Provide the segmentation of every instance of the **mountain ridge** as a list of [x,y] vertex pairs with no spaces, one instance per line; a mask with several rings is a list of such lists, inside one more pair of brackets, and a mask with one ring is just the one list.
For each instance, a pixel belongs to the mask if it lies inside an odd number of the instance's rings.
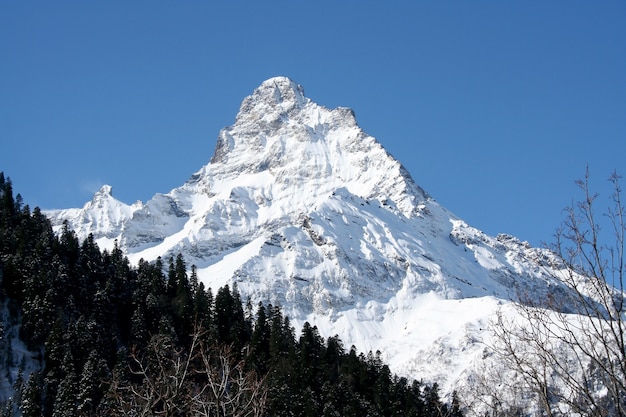
[[[111,186],[104,186],[83,208],[46,212],[57,229],[66,221],[82,239],[91,233],[103,249],[118,244],[133,263],[182,253],[188,265],[196,265],[199,279],[208,287],[217,288],[234,283],[245,298],[281,306],[297,327],[308,321],[317,324],[323,336],[338,334],[349,345],[353,344],[361,350],[380,350],[395,373],[440,381],[445,394],[468,384],[489,337],[488,322],[496,310],[522,289],[541,294],[565,291],[549,269],[550,252],[535,248],[509,235],[489,236],[473,228],[441,206],[414,181],[402,164],[391,156],[376,139],[360,130],[353,111],[347,108],[327,109],[304,96],[304,88],[284,76],[267,80],[243,101],[234,124],[221,130],[211,160],[179,187],[143,203],[125,204],[113,198]],[[442,360],[436,354],[443,349],[458,356]]]

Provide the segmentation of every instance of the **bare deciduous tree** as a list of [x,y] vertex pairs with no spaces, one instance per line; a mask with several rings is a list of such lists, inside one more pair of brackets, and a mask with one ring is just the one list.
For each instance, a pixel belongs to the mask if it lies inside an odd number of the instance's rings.
[[161,335],[152,337],[144,354],[131,353],[130,374],[130,382],[124,382],[122,378],[113,378],[103,413],[112,416],[181,416],[260,417],[265,407],[267,392],[267,388],[263,380],[254,373],[246,369],[243,361],[237,360],[227,347],[209,347],[202,343],[201,331],[195,331],[188,352],[173,349],[171,341],[166,337]]
[[624,309],[624,242],[626,234],[625,212],[621,197],[620,178],[615,172],[610,178],[613,188],[610,204],[602,219],[597,217],[596,208],[598,196],[590,191],[588,170],[585,177],[577,183],[583,193],[583,199],[566,210],[567,216],[563,225],[557,232],[555,245],[551,248],[556,255],[547,270],[569,289],[566,296],[553,297],[547,295],[541,299],[537,294],[520,296],[513,315],[500,312],[493,324],[494,342],[492,348],[504,365],[513,370],[518,381],[531,396],[542,415],[626,416],[626,313]]

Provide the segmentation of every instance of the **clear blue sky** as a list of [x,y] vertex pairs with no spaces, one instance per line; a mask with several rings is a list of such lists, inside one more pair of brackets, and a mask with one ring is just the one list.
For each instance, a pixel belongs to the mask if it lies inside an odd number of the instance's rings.
[[417,183],[448,209],[488,234],[509,233],[536,245],[550,240],[562,217],[562,210],[576,195],[574,180],[582,176],[588,163],[598,191],[605,192],[606,179],[614,168],[626,176],[626,4],[623,0],[589,1],[318,1],[312,2],[276,1],[30,1],[2,0],[0,4],[0,170],[10,177],[26,203],[46,209],[82,206],[103,183],[112,184],[114,196],[125,202],[145,201],[158,192],[168,193],[211,159],[219,129],[233,123],[241,100],[264,80],[277,75],[287,75],[303,86],[308,97],[327,107],[346,106],[354,109],[360,126],[405,165]]

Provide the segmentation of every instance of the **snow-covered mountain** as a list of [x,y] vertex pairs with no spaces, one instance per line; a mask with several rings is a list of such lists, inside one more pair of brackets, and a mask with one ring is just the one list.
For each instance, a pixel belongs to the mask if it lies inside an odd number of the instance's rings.
[[242,104],[234,124],[220,132],[212,159],[184,184],[166,194],[158,194],[146,203],[125,204],[113,198],[110,186],[105,186],[82,208],[47,212],[57,228],[66,220],[82,239],[92,232],[101,248],[111,248],[115,239],[133,262],[183,253],[188,265],[196,264],[200,280],[213,289],[236,282],[243,298],[281,305],[297,327],[307,320],[317,325],[323,336],[339,335],[348,347],[353,344],[361,351],[378,350],[396,373],[438,382],[445,393],[468,386],[479,366],[484,366],[485,343],[490,338],[489,323],[495,311],[518,293],[559,293],[567,290],[547,270],[551,254],[507,235],[487,236],[442,207],[414,182],[409,173],[377,141],[359,128],[353,112],[347,108],[328,109],[315,103],[305,96],[302,87],[284,76],[265,80]]

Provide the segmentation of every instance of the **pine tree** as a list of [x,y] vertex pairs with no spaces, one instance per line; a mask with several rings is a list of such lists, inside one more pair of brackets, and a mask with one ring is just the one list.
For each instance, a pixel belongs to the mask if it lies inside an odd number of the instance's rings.
[[243,350],[245,346],[249,343],[250,337],[252,330],[252,325],[251,321],[246,319],[241,296],[238,290],[236,281],[233,285],[232,294],[233,299],[232,322],[230,333],[230,339],[234,349],[239,352]]
[[52,371],[55,371],[60,368],[63,362],[64,354],[67,347],[64,343],[63,336],[64,331],[62,327],[62,323],[61,319],[57,319],[52,327],[45,344],[45,358],[46,368]]
[[174,281],[176,286],[174,296],[171,301],[172,305],[173,321],[179,341],[186,346],[190,340],[193,326],[193,298],[189,281],[186,271],[185,263],[181,254],[178,254],[174,268],[175,279]]
[[458,395],[456,391],[454,391],[452,395],[452,399],[450,405],[451,411],[450,409],[449,417],[463,417],[460,404],[459,402]]
[[345,355],[345,350],[342,342],[338,335],[328,338],[326,342],[325,359],[324,357],[326,379],[333,384],[337,384],[339,380],[339,374],[342,360]]
[[177,288],[178,288],[178,284],[177,280],[178,276],[176,272],[176,268],[173,257],[170,257],[169,261],[169,265],[167,277],[168,277],[167,284],[167,296],[169,300],[175,299]]
[[21,400],[19,405],[19,409],[23,417],[39,417],[42,415],[41,402],[42,401],[41,394],[41,380],[38,372],[34,370],[30,375],[21,395]]
[[189,281],[190,287],[190,288],[192,295],[195,295],[197,291],[199,282],[198,283],[198,279],[197,268],[195,264],[191,266],[191,273]]
[[195,292],[193,304],[195,321],[199,327],[207,333],[212,333],[213,322],[212,317],[212,311],[213,307],[212,302],[212,296],[210,293],[210,289],[205,291],[204,283],[200,282]]
[[143,313],[146,325],[146,331],[152,335],[158,332],[162,314],[168,314],[171,308],[170,301],[167,297],[166,292],[166,284],[165,277],[162,270],[162,265],[159,258],[153,265],[143,260],[139,262],[137,273],[137,287],[133,295],[133,305],[135,309],[139,308],[143,306],[144,311]]
[[103,386],[106,380],[110,380],[110,376],[108,367],[106,363],[100,356],[96,350],[92,350],[87,361],[86,361],[81,373],[78,387],[77,404],[77,411],[83,415],[91,415],[95,412],[96,408],[103,396],[104,390]]
[[283,351],[283,344],[281,343],[283,339],[283,317],[280,309],[269,304],[268,307],[270,327],[269,352],[272,362],[276,362]]
[[431,416],[445,415],[447,410],[443,409],[444,405],[441,403],[439,395],[439,388],[437,383],[432,384],[434,385],[429,386],[425,386],[423,394],[425,406],[425,414]]
[[74,368],[73,359],[71,352],[67,351],[63,361],[62,369],[64,373],[64,377],[62,378],[55,395],[52,411],[52,417],[71,417],[77,415],[77,404],[78,384],[77,375]]
[[257,316],[250,343],[251,344],[250,355],[251,359],[254,363],[257,371],[261,374],[266,374],[269,363],[270,355],[269,351],[270,347],[270,327],[268,323],[268,319],[265,308],[262,302],[259,302],[257,309]]
[[321,386],[320,382],[320,367],[322,359],[324,355],[324,342],[320,335],[316,326],[312,326],[307,322],[304,323],[298,345],[299,357],[299,373],[302,383],[311,386],[318,388]]
[[135,309],[131,318],[131,332],[129,342],[130,345],[136,348],[143,349],[147,344],[149,338],[149,334],[144,313],[143,307],[141,305]]
[[25,363],[22,363],[18,371],[18,374],[14,383],[13,384],[13,390],[14,394],[11,400],[10,408],[11,410],[11,415],[15,415],[22,401],[22,394],[24,393],[26,386],[24,379],[23,368]]
[[114,247],[109,255],[105,252],[103,258],[106,274],[106,282],[103,289],[104,293],[104,298],[110,300],[114,308],[112,309],[113,325],[117,330],[117,335],[122,341],[126,342],[130,334],[131,327],[131,323],[129,319],[132,315],[133,309],[133,294],[135,290],[137,279],[137,272],[131,268],[129,262],[115,240]]
[[63,222],[63,227],[59,241],[59,251],[63,264],[67,265],[68,270],[73,270],[80,255],[80,243],[74,231],[70,227],[67,221]]
[[235,307],[234,301],[228,286],[224,286],[218,290],[215,300],[214,310],[215,320],[216,334],[219,342],[227,344],[232,342],[230,338],[234,319],[233,314]]

